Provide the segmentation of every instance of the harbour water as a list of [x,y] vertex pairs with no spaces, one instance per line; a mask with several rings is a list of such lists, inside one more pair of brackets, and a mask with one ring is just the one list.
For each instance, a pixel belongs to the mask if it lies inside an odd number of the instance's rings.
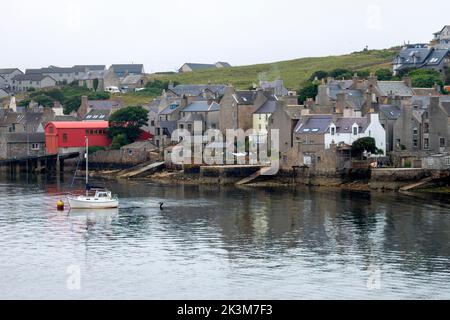
[[[7,299],[443,299],[450,299],[450,199],[446,196],[415,194],[376,193],[304,188],[242,188],[210,186],[161,185],[145,182],[107,183],[108,187],[121,198],[119,210],[57,212],[56,203],[71,181],[61,181],[29,178],[0,181],[0,299]],[[159,208],[159,201],[166,203],[163,212]]]

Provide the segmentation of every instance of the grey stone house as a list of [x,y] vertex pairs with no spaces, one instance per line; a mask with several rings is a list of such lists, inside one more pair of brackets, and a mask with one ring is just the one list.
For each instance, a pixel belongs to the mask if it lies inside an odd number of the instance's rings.
[[30,88],[39,89],[56,87],[57,81],[53,78],[49,76],[40,74],[25,74],[23,75],[18,75],[13,78],[11,86],[12,91],[17,92],[24,92],[30,89]]
[[143,75],[145,72],[143,64],[114,64],[112,65],[111,65],[110,69],[114,71],[117,76],[121,79],[122,79],[129,75]]
[[282,155],[292,149],[294,145],[294,130],[302,116],[302,113],[306,110],[304,106],[296,105],[287,105],[284,103],[278,103],[276,108],[269,120],[269,125],[268,129],[269,137],[269,141],[271,138],[271,130],[276,128],[279,132],[279,143],[280,151]]
[[263,104],[269,100],[268,96],[272,96],[270,92],[265,92],[261,90],[255,91],[238,91],[231,87],[227,87],[223,98],[220,103],[220,129],[224,135],[227,129],[241,129],[245,131],[253,128],[253,113],[260,108]]
[[423,113],[422,117],[423,121],[423,150],[436,153],[446,152],[450,151],[450,102],[442,102],[439,97],[431,97],[430,101],[430,105],[427,111]]
[[11,133],[6,133],[0,134],[0,159],[17,159],[24,158],[32,156],[40,156],[45,155],[45,133],[28,133],[20,132],[22,133],[13,132]]
[[10,89],[12,86],[12,80],[15,76],[22,75],[23,75],[23,72],[17,68],[2,68],[4,69],[0,69],[0,89]]
[[187,106],[181,110],[181,119],[177,123],[179,129],[186,129],[192,133],[193,125],[196,120],[202,123],[202,130],[205,131],[209,129],[219,129],[219,124],[220,106],[217,102],[201,101],[197,101],[191,103]]

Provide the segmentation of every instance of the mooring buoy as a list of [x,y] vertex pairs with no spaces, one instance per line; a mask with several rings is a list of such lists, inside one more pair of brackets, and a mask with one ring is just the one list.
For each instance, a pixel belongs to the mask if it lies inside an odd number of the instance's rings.
[[60,199],[57,203],[57,210],[60,211],[64,211],[64,202],[61,200]]

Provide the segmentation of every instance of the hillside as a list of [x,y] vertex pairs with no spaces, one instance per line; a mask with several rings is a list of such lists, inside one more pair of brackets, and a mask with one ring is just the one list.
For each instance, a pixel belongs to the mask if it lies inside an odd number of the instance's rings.
[[273,80],[280,76],[285,82],[285,86],[295,90],[299,89],[306,80],[316,71],[321,70],[328,71],[339,68],[351,69],[355,71],[362,70],[375,70],[381,68],[389,68],[392,61],[398,52],[397,48],[382,50],[372,50],[363,52],[359,52],[346,55],[311,58],[304,58],[286,61],[264,64],[236,67],[225,69],[208,70],[181,74],[172,74],[150,75],[150,79],[159,79],[165,81],[169,81],[178,82],[182,84],[196,84],[217,83],[230,84],[240,89],[246,89],[258,82],[261,77],[267,80]]

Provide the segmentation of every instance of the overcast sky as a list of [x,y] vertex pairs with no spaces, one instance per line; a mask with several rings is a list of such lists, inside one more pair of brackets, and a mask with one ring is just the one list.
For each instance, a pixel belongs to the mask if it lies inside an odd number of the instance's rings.
[[429,42],[433,32],[439,31],[445,24],[450,24],[450,1],[434,0],[423,1],[387,0],[332,1],[324,0],[307,1],[287,0],[229,0],[225,1],[207,0],[16,0],[2,2],[0,68],[7,67],[33,68],[51,65],[64,66],[83,64],[143,63],[147,72],[164,71],[173,71],[186,62],[214,63],[218,61],[226,61],[234,65],[243,65],[277,61],[305,57],[343,54],[363,49],[366,45],[370,48],[386,48],[406,42]]

